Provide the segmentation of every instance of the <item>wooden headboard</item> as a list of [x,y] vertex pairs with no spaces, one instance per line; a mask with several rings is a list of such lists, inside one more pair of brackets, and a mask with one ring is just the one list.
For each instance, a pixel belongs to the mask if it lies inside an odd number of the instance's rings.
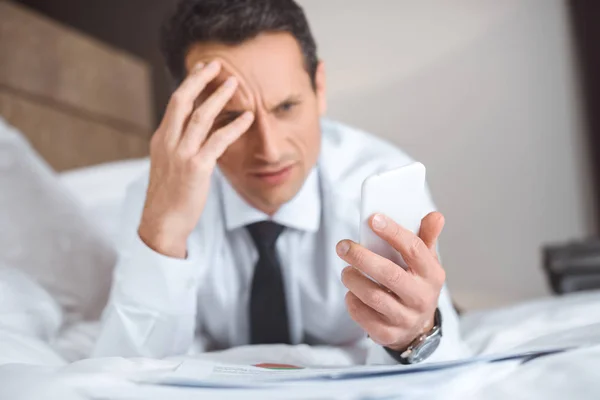
[[153,130],[151,100],[151,68],[141,60],[110,47],[17,4],[0,0],[0,116],[23,133],[38,152],[58,171],[110,161],[147,156],[149,139]]

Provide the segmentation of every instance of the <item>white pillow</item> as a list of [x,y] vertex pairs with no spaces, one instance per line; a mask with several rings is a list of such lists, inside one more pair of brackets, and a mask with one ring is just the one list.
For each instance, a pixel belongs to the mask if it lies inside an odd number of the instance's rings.
[[0,118],[0,263],[19,270],[27,274],[47,290],[65,312],[65,321],[94,320],[99,318],[108,298],[114,264],[117,256],[115,248],[108,239],[84,214],[79,204],[63,186],[53,171],[36,153],[17,131],[7,125]]
[[120,237],[119,231],[121,226],[120,217],[128,186],[146,171],[150,167],[148,158],[138,159],[113,162],[68,171],[59,174],[60,180],[81,203],[85,209],[86,213],[100,229],[110,237],[114,244],[118,245]]
[[22,272],[15,269],[0,265],[0,331],[10,331],[20,335],[30,335],[47,342],[55,337],[62,324],[62,311],[56,302],[44,289],[34,282]]
[[15,269],[0,266],[0,365],[10,363],[20,363],[46,365],[65,365],[65,360],[48,344],[55,338],[62,323],[62,312],[58,305],[46,291],[30,279],[23,273]]

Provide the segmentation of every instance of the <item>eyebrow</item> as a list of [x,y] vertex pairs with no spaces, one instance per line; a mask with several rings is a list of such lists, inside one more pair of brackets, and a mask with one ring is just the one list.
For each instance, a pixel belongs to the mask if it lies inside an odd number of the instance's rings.
[[[275,106],[271,108],[270,112],[274,112],[284,104],[287,103],[291,103],[295,104],[300,102],[301,98],[299,95],[291,95],[279,103]],[[244,110],[223,110],[220,115],[220,118],[227,119],[235,119],[241,115],[246,111]]]

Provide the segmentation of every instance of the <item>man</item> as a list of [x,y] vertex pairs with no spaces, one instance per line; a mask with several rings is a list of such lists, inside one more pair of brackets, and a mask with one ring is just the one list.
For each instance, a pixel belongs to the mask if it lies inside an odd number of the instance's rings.
[[368,341],[370,348],[367,362],[409,363],[454,358],[461,355],[457,318],[444,288],[445,275],[436,255],[436,243],[444,223],[441,214],[433,213],[424,218],[418,237],[381,214],[369,220],[373,230],[401,252],[409,267],[407,271],[348,239],[358,237],[360,185],[367,176],[412,162],[406,155],[374,137],[334,122],[321,119],[326,109],[325,65],[317,59],[316,46],[301,8],[292,0],[183,0],[163,32],[163,47],[170,73],[180,83],[151,142],[150,173],[130,188],[125,208],[124,248],[115,273],[113,290],[94,355],[148,356],[157,357],[184,354],[201,344],[201,350],[220,349],[247,344],[302,343],[352,347]]

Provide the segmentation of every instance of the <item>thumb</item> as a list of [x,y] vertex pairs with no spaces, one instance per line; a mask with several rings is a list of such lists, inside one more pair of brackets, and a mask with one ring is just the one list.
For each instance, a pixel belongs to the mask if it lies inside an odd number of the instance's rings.
[[445,218],[441,213],[437,212],[431,212],[425,216],[422,220],[419,235],[421,239],[425,244],[435,255],[436,251],[436,245],[438,238],[442,231],[445,223]]

